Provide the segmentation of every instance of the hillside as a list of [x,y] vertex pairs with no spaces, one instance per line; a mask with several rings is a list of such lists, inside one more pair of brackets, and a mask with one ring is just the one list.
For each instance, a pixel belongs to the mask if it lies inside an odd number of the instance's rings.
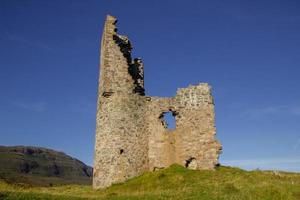
[[31,185],[45,186],[61,184],[91,184],[92,178],[92,168],[86,165],[80,161],[61,152],[39,147],[15,146],[10,147],[0,146],[0,180],[3,180],[9,183],[23,183]]
[[69,199],[125,199],[146,199],[150,200],[165,199],[170,199],[183,200],[187,199],[204,200],[300,200],[300,174],[294,173],[275,172],[263,171],[258,170],[249,172],[237,168],[225,167],[219,167],[214,171],[199,171],[189,170],[180,166],[174,165],[169,168],[154,172],[149,172],[139,177],[134,178],[124,183],[115,185],[103,190],[94,191],[90,186],[85,186],[71,185],[51,187],[23,187],[6,184],[4,183],[0,184],[0,198],[7,200],[16,199]]

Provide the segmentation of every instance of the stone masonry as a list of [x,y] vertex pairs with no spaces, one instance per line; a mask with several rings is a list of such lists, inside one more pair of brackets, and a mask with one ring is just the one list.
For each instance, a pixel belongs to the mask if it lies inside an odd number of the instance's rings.
[[[93,187],[97,189],[107,187],[114,183],[119,183],[148,171],[152,171],[170,166],[175,163],[191,169],[213,169],[218,163],[218,158],[222,147],[215,137],[216,132],[215,123],[214,103],[211,93],[211,87],[206,83],[202,83],[177,90],[176,97],[166,98],[145,96],[143,63],[140,58],[132,59],[131,54],[132,47],[129,39],[125,36],[117,34],[116,18],[107,15],[102,36],[100,62],[101,70],[99,82],[96,124],[96,133],[94,167]],[[176,121],[176,128],[172,130],[168,129],[164,117],[165,112],[171,112]]]

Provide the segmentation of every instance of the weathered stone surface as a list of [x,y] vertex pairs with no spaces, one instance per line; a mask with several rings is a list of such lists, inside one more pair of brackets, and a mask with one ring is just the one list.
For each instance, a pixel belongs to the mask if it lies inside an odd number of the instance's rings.
[[[222,146],[216,139],[214,104],[210,86],[206,83],[178,89],[175,97],[165,98],[145,96],[143,63],[140,58],[132,59],[131,54],[132,48],[129,39],[116,33],[116,18],[107,15],[101,42],[101,56],[100,63],[101,69],[98,93],[98,101],[96,125],[96,135],[93,184],[93,188],[103,188],[139,175],[145,172],[167,167],[172,164],[176,163],[191,169],[213,169],[218,163],[218,157]],[[176,120],[176,129],[172,130],[167,129],[163,116],[167,112],[172,112]]]

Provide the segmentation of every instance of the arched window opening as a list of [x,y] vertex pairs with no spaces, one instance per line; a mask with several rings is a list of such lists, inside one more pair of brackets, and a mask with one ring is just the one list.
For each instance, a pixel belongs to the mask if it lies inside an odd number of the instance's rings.
[[167,111],[169,112],[165,112],[161,115],[160,119],[161,118],[163,126],[167,129],[169,130],[173,130],[176,129],[176,125],[175,114],[171,111]]

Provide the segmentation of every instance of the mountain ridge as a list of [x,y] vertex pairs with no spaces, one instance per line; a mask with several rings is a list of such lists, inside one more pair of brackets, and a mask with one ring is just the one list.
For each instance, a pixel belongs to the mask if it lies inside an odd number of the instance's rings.
[[26,146],[21,145],[17,146],[0,146],[0,179],[10,183],[26,184],[30,185],[47,186],[66,184],[82,184],[87,185],[91,184],[92,178],[92,168],[81,161],[62,152],[47,148],[34,146]]

